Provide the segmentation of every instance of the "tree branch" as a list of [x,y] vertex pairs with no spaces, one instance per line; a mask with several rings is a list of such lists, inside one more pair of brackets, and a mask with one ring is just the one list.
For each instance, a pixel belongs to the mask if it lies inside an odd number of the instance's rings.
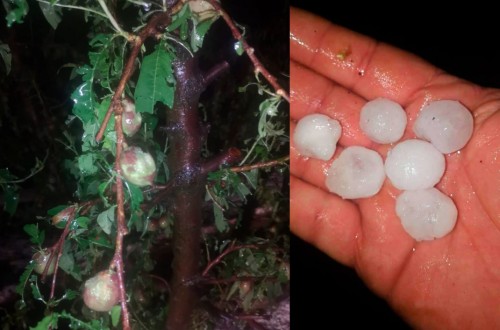
[[233,172],[243,172],[250,171],[254,169],[264,168],[268,167],[272,167],[280,164],[285,163],[290,160],[290,155],[266,162],[247,165],[229,168]]
[[286,100],[290,102],[289,96],[285,89],[281,87],[274,76],[269,73],[269,72],[255,55],[254,53],[254,49],[248,44],[239,31],[230,16],[224,11],[219,3],[215,0],[207,0],[217,11],[222,17],[230,29],[233,35],[233,37],[241,43],[245,52],[250,59],[253,64],[255,68],[256,73],[261,73],[264,77],[271,85],[275,90],[277,94],[281,96]]

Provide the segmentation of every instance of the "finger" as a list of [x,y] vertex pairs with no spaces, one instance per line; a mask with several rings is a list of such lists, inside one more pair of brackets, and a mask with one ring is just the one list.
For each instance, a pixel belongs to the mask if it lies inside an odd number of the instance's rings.
[[291,84],[290,88],[291,102],[291,119],[298,120],[309,114],[318,113],[324,114],[339,121],[342,127],[342,134],[339,143],[344,146],[359,145],[369,147],[372,143],[361,131],[359,124],[361,108],[367,101],[335,83],[302,66],[296,62],[290,62],[290,70]]
[[387,97],[404,105],[411,98],[412,94],[428,84],[434,77],[440,73],[438,69],[415,56],[387,45],[378,43],[369,38],[330,23],[319,17],[298,9],[291,8],[290,25],[290,45],[291,59],[337,82],[346,88],[355,92],[366,99],[372,99],[376,97]]
[[304,240],[314,245],[329,256],[346,265],[353,266],[354,264],[356,238],[360,231],[360,220],[357,207],[352,203],[337,196],[330,194],[311,185],[299,179],[292,175],[290,185],[290,227],[293,232]]

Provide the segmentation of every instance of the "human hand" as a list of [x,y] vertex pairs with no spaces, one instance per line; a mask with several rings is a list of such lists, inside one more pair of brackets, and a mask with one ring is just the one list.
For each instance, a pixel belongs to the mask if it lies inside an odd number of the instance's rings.
[[386,180],[380,192],[374,197],[349,201],[328,192],[324,183],[326,170],[331,163],[301,157],[291,145],[291,227],[293,232],[337,260],[356,269],[361,278],[378,294],[383,297],[412,325],[421,328],[500,328],[500,268],[498,262],[500,255],[500,174],[498,158],[500,154],[500,91],[482,88],[447,74],[411,55],[356,34],[297,9],[291,9],[291,122],[292,135],[297,120],[310,113],[323,113],[341,122],[343,131],[334,159],[346,146],[361,145],[378,151],[384,158],[390,147],[372,143],[359,129],[359,112],[365,101],[380,97],[387,97],[403,105],[407,112],[409,122],[403,139],[413,138],[412,125],[423,103],[440,99],[458,100],[473,112],[475,124],[474,133],[467,146],[458,153],[446,155],[447,168],[443,178],[437,187],[455,201],[459,214],[456,227],[449,235],[434,241],[415,242],[403,229],[395,212],[395,199],[400,192]]

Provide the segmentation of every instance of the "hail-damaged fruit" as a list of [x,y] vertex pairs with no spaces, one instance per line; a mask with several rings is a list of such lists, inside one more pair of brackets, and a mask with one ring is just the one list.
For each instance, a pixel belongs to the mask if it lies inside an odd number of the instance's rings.
[[59,224],[59,223],[68,221],[70,218],[74,216],[75,205],[72,205],[62,210],[52,217],[52,224],[55,225]]
[[[51,254],[47,249],[45,249],[37,252],[33,255],[32,260],[33,260],[35,264],[34,271],[39,274],[43,274],[44,271],[49,261]],[[55,255],[52,259],[50,266],[48,267],[46,275],[51,275],[54,273],[55,267],[55,262],[56,260]]]
[[207,1],[203,0],[192,0],[188,2],[190,9],[191,12],[198,22],[204,21],[210,19],[214,18],[218,14],[214,7]]
[[152,185],[154,179],[156,174],[156,168],[155,161],[149,153],[143,152],[141,148],[137,147],[129,147],[121,154],[120,162],[122,173],[127,181],[141,187]]
[[114,305],[116,305],[119,301],[119,287],[117,274],[111,271],[101,271],[95,276],[87,280],[84,285],[83,298],[85,305],[89,308],[95,311],[102,312],[110,311]]
[[123,130],[126,135],[130,137],[134,135],[140,129],[142,122],[142,118],[141,114],[136,112],[135,105],[130,99],[124,98],[122,101],[123,110],[122,121]]

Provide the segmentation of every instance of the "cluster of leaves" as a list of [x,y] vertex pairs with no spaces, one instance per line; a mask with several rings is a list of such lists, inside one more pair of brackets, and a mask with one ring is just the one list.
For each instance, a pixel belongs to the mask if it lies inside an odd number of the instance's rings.
[[[68,287],[79,288],[81,282],[107,265],[113,256],[116,232],[114,186],[116,175],[114,164],[116,140],[113,115],[107,126],[102,143],[96,143],[95,136],[102,123],[127,59],[128,41],[124,33],[101,33],[113,30],[113,26],[103,16],[99,4],[75,1],[60,2],[51,0],[38,2],[46,19],[56,29],[67,6],[83,9],[86,19],[93,20],[88,63],[74,68],[73,79],[79,82],[71,96],[74,106],[67,123],[81,133],[77,137],[65,131],[60,140],[75,156],[64,161],[65,170],[71,174],[77,185],[74,198],[80,202],[58,206],[48,211],[46,216],[39,218],[39,223],[27,225],[24,229],[38,249],[43,249],[45,232],[42,228],[56,215],[66,209],[74,207],[76,211],[63,247],[59,267],[66,275],[58,277]],[[138,59],[140,70],[137,77],[128,83],[125,94],[135,101],[137,111],[143,114],[143,123],[140,131],[125,142],[151,152],[159,170],[155,180],[155,184],[166,184],[170,175],[165,155],[168,150],[168,143],[158,131],[159,122],[158,105],[172,107],[175,87],[171,64],[175,58],[174,43],[196,53],[202,46],[204,38],[215,18],[199,20],[186,5],[175,15],[162,40],[153,47],[144,47]],[[164,205],[150,205],[154,190],[145,190],[125,181],[125,206],[130,239],[126,257],[134,265],[127,268],[128,287],[140,287],[142,291],[155,292],[155,280],[139,276],[154,270],[154,262],[149,252],[159,238],[170,238],[172,218]],[[120,309],[114,309],[108,317],[90,311],[84,307],[76,291],[66,289],[53,299],[47,301],[44,287],[40,285],[40,276],[33,273],[34,265],[32,261],[21,277],[17,290],[22,298],[19,306],[22,311],[42,302],[50,313],[37,323],[35,330],[55,327],[62,322],[73,328],[94,329],[105,329],[117,325]],[[286,254],[270,248],[260,250],[244,249],[234,254],[215,270],[218,277],[251,276],[257,278],[251,294],[239,295],[238,303],[246,311],[252,310],[257,302],[271,299],[279,295],[288,278],[282,266],[286,261]],[[224,214],[230,209],[240,208],[262,184],[259,170],[237,173],[226,168],[209,174],[206,201],[212,201],[215,226],[219,232],[227,232],[230,226]],[[255,138],[244,142],[245,157],[240,165],[269,160],[277,150],[287,143],[285,114],[278,110],[282,99],[268,90],[261,83],[257,83],[258,94],[267,95],[256,112],[258,126]],[[132,303],[135,307],[133,319],[147,329],[163,319],[167,289],[149,304],[138,303],[137,295],[133,295]],[[30,9],[26,0],[3,1],[7,11],[7,24],[21,23]],[[4,204],[8,212],[15,211],[16,189],[12,184],[17,178],[5,171],[0,171],[0,186],[6,198],[11,194],[10,203]],[[241,282],[237,281],[223,287],[214,288],[209,296],[233,300]],[[139,28],[148,20],[150,7],[158,4],[139,2],[135,24]],[[221,253],[228,242],[216,239],[207,241],[213,254]],[[170,224],[155,231],[151,231],[151,221],[164,217]],[[64,228],[66,221],[54,225],[60,229]],[[128,1],[125,6],[134,6],[136,2]],[[241,55],[241,47],[235,50]],[[247,92],[248,86],[240,91]]]

